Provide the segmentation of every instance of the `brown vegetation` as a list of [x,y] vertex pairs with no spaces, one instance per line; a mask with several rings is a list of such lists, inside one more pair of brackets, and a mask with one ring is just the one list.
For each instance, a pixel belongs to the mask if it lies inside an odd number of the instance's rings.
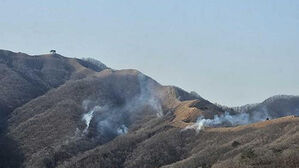
[[[146,168],[163,167],[185,168],[210,167],[216,168],[229,167],[299,167],[299,118],[294,116],[285,117],[242,126],[209,128],[197,132],[193,129],[183,130],[187,125],[193,124],[200,115],[210,119],[215,115],[224,113],[222,109],[197,95],[186,92],[180,88],[169,86],[163,86],[152,79],[135,70],[116,70],[108,69],[97,62],[66,58],[59,55],[44,55],[32,57],[25,54],[6,51],[0,51],[0,102],[1,114],[6,117],[2,123],[3,129],[0,139],[0,167],[61,168],[98,168],[124,167],[129,168],[142,167]],[[110,138],[97,135],[97,123],[95,119],[91,120],[89,134],[82,133],[86,126],[81,117],[87,112],[82,105],[85,100],[90,100],[96,105],[108,105],[117,109],[112,112],[124,113],[129,131],[125,134]],[[143,88],[140,84],[140,75],[145,78],[143,85],[150,86],[150,93],[161,106],[163,113],[163,117],[157,117],[153,108],[148,105],[140,106],[134,110],[134,115],[126,115],[130,112],[117,107],[123,107],[141,93]],[[291,101],[294,108],[297,99]],[[131,108],[136,108],[134,102]]]

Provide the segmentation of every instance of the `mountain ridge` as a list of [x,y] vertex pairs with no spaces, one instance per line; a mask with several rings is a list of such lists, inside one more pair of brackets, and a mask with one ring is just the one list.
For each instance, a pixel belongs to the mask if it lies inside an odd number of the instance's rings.
[[[230,108],[226,108],[214,104],[194,93],[189,93],[180,88],[173,86],[163,86],[153,79],[136,70],[131,69],[123,70],[114,70],[95,60],[85,60],[64,57],[57,54],[51,54],[35,56],[0,50],[0,107],[3,118],[0,140],[0,147],[8,147],[0,153],[0,167],[42,167],[46,168],[83,167],[198,167],[239,167],[259,165],[263,167],[278,166],[291,167],[298,164],[297,141],[299,137],[298,117],[281,117],[297,114],[296,110],[290,110],[299,108],[299,100],[297,95],[286,100],[276,97],[263,102],[242,112],[249,115],[263,114],[265,106],[269,115],[274,120],[266,121],[267,115],[260,115],[255,124],[226,126],[225,125],[205,126],[201,131],[192,128],[203,116],[205,120],[215,120],[215,116],[227,116],[234,117],[241,112]],[[286,159],[290,162],[277,162]],[[261,137],[262,140],[256,140],[255,137]]]

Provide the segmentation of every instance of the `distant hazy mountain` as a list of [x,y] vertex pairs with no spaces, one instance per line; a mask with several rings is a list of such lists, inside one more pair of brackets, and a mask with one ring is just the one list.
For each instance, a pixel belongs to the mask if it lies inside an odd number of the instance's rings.
[[[141,167],[195,167],[257,167],[293,167],[298,165],[299,119],[295,117],[283,117],[290,115],[298,114],[298,96],[283,96],[271,98],[259,104],[231,109],[218,106],[201,97],[195,92],[189,93],[177,87],[161,85],[153,79],[136,70],[113,70],[96,60],[67,58],[57,54],[50,54],[34,56],[2,50],[0,50],[0,112],[1,116],[0,155],[0,167],[53,168],[91,168],[99,167],[103,168],[120,167],[132,168]],[[200,130],[192,128],[201,121],[216,121],[215,116],[224,116],[230,119],[241,113],[248,114],[263,114],[266,110],[269,117],[278,119],[251,124],[231,127],[224,127],[226,121],[222,123],[217,121],[217,125],[206,125],[205,129]],[[230,114],[224,112],[230,110]]]
[[223,106],[218,106],[220,107],[225,111],[229,111],[233,113],[235,112],[239,113],[260,114],[259,117],[263,117],[265,119],[267,118],[272,119],[281,117],[291,115],[299,116],[299,96],[287,95],[277,95],[267,99],[261,103],[251,104],[246,105],[237,107],[233,107],[231,108]]

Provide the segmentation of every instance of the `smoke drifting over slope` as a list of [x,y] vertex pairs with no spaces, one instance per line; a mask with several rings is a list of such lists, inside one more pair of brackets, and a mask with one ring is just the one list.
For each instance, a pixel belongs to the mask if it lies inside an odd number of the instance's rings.
[[217,115],[215,115],[213,119],[206,119],[202,117],[199,117],[196,122],[196,123],[192,125],[185,128],[186,129],[195,129],[198,131],[202,130],[204,127],[208,127],[225,126],[233,126],[246,124],[254,122],[252,121],[254,120],[250,120],[250,118],[249,114],[245,113],[238,114],[234,115],[231,115],[227,112],[225,112],[225,113],[219,116]]
[[[243,112],[235,114],[231,114],[228,112],[223,113],[225,114],[219,115],[215,115],[213,119],[206,119],[202,117],[202,116],[197,119],[196,123],[190,126],[188,126],[184,129],[196,129],[198,132],[206,127],[213,127],[228,126],[232,126],[243,125],[257,122],[264,121],[268,119],[272,119],[279,118],[275,116],[270,114],[266,107],[263,107],[258,110],[247,112]],[[286,113],[285,117],[286,116],[289,115],[293,115],[297,116],[298,115],[298,111],[296,110],[292,113]]]
[[[155,96],[154,92],[154,88],[156,84],[154,81],[140,73],[138,73],[137,78],[139,89],[138,93],[131,97],[126,97],[125,93],[120,93],[121,95],[114,95],[117,97],[114,99],[120,99],[125,98],[119,102],[125,102],[119,104],[112,101],[107,98],[107,100],[100,100],[94,101],[90,100],[86,100],[82,103],[85,111],[88,111],[82,116],[82,120],[85,122],[86,126],[82,133],[88,134],[91,133],[95,137],[99,139],[103,142],[106,142],[110,140],[119,135],[125,134],[128,132],[128,128],[139,116],[146,115],[154,115],[158,117],[163,117],[163,111],[159,99]],[[119,80],[114,82],[120,82]],[[102,103],[105,102],[105,104]]]
[[[84,114],[82,118],[83,122],[84,120],[86,124],[86,126],[83,132],[83,133],[87,133],[87,131],[89,127],[91,120],[93,117],[94,112],[100,110],[101,108],[101,106],[95,106],[92,110],[87,113]],[[82,103],[85,104],[85,103],[86,102]]]
[[265,108],[264,108],[260,111],[255,111],[252,113],[248,113],[244,112],[236,114],[233,115],[228,112],[223,113],[225,114],[219,115],[215,115],[213,119],[206,119],[202,117],[202,116],[197,119],[196,123],[192,125],[185,128],[186,129],[195,129],[198,131],[202,130],[204,127],[208,127],[227,126],[232,126],[243,125],[257,122],[267,120],[265,119],[270,119],[272,118],[269,114],[267,109]]
[[266,120],[267,119],[273,119],[290,115],[299,116],[299,96],[283,95],[278,95],[269,98],[263,102],[254,104],[231,108],[219,105],[217,106],[227,112],[221,115],[215,115],[213,119],[208,119],[201,117],[198,118],[195,124],[187,127],[184,129],[195,129],[199,131],[205,127],[229,126],[232,126],[248,124]]

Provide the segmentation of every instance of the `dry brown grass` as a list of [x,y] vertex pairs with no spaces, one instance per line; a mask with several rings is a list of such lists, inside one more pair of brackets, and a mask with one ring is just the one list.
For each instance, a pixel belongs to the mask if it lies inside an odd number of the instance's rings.
[[[11,96],[7,100],[16,99],[16,105],[0,102],[0,106],[6,109],[14,110],[9,118],[8,127],[9,134],[20,147],[20,151],[13,151],[13,154],[25,153],[24,167],[69,168],[95,168],[99,167],[103,168],[120,167],[130,168],[141,167],[149,168],[158,167],[190,168],[209,167],[217,168],[222,167],[298,167],[299,135],[299,119],[293,116],[285,117],[263,122],[241,126],[220,128],[207,128],[199,132],[192,130],[181,131],[186,126],[195,122],[199,114],[209,118],[224,112],[221,109],[208,101],[190,94],[178,88],[169,86],[162,86],[147,76],[147,81],[151,83],[153,94],[161,103],[165,115],[159,119],[152,114],[150,108],[142,108],[140,114],[129,127],[129,134],[119,136],[105,144],[100,143],[91,136],[77,136],[77,130],[83,130],[85,126],[82,120],[82,114],[86,112],[82,107],[82,101],[88,99],[93,100],[100,104],[109,104],[117,105],[137,95],[140,91],[138,79],[139,72],[135,70],[116,71],[111,69],[98,72],[92,69],[90,64],[79,62],[75,59],[67,59],[58,55],[54,57],[48,56],[42,56],[36,57],[37,61],[28,56],[21,54],[16,63],[23,65],[28,64],[36,69],[42,68],[41,72],[31,71],[23,76],[13,70],[10,60],[0,62],[0,77],[1,82],[0,87],[7,89],[3,92]],[[34,76],[40,86],[48,86],[44,92],[32,92],[37,94],[33,96],[30,92],[40,89],[36,84],[30,82],[30,75]],[[11,78],[1,74],[1,72],[6,72],[11,75]],[[28,81],[22,84],[14,81]],[[42,78],[38,78],[38,74],[42,72]]]

